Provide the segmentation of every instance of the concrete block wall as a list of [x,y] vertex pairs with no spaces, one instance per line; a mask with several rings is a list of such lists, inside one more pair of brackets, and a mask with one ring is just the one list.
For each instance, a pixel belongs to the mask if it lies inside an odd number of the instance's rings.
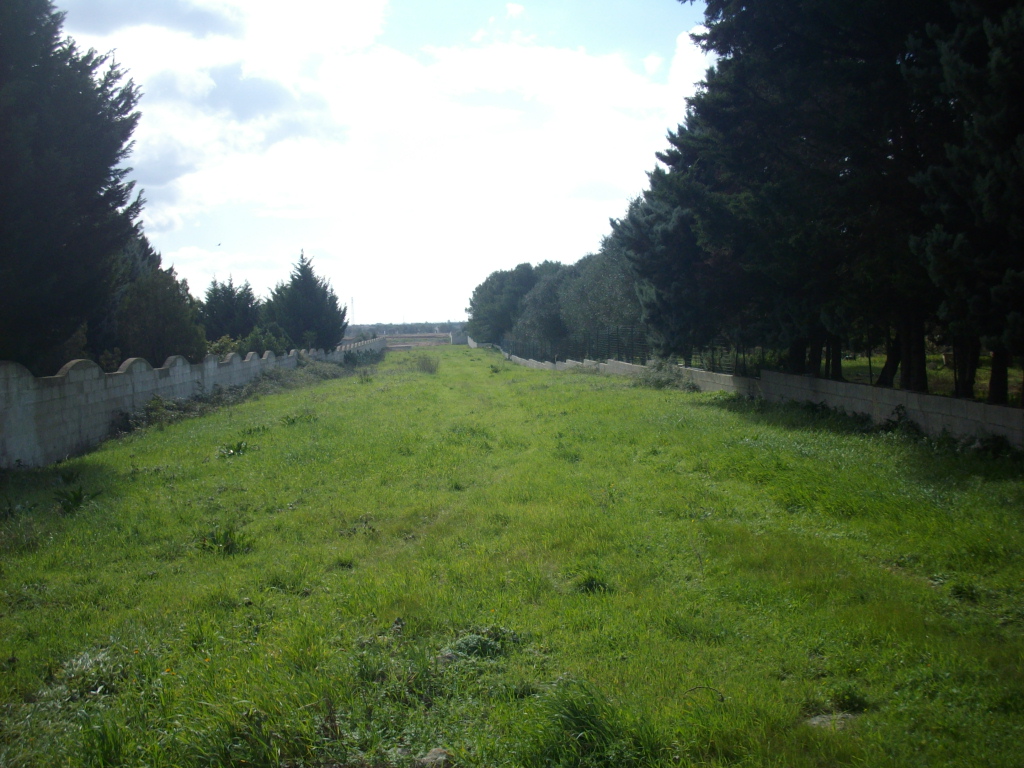
[[720,391],[733,392],[752,397],[762,397],[760,380],[706,371],[701,369],[689,368],[678,366],[685,379],[693,383],[703,391]]
[[820,403],[852,413],[868,414],[876,424],[893,418],[898,408],[904,409],[906,417],[918,425],[926,434],[937,437],[944,432],[959,438],[1001,436],[1014,446],[1024,448],[1024,409],[992,405],[971,401],[844,382],[837,382],[765,371],[760,378],[762,396],[773,401],[793,400]]
[[140,357],[126,360],[115,373],[105,374],[99,366],[88,360],[70,361],[55,376],[36,378],[20,364],[0,361],[0,468],[41,466],[87,451],[109,436],[112,424],[124,414],[138,413],[154,396],[177,400],[211,392],[217,387],[224,388],[246,384],[272,368],[293,369],[297,367],[300,354],[315,360],[342,362],[347,351],[377,351],[385,346],[382,338],[337,348],[328,352],[321,350],[293,351],[279,358],[271,352],[263,354],[249,353],[244,360],[233,352],[222,360],[210,355],[194,366],[181,356],[172,356],[158,369]]
[[496,345],[491,343],[481,343],[477,342],[470,337],[466,336],[466,344],[471,348],[500,348]]
[[513,355],[507,355],[508,360],[517,364],[530,368],[541,370],[556,370],[556,364],[549,362],[543,362],[530,359],[526,359]]
[[603,372],[616,375],[635,375],[645,370],[645,366],[637,365],[609,359],[603,365]]

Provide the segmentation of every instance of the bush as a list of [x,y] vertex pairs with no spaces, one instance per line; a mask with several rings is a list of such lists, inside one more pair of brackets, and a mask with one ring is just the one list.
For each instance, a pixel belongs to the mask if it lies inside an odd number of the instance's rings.
[[219,358],[222,359],[232,352],[238,352],[240,344],[229,336],[225,335],[219,338],[215,341],[207,343],[207,354],[214,355]]
[[663,359],[651,360],[642,372],[634,378],[634,386],[656,389],[678,389],[690,392],[697,392],[701,391],[699,386],[684,376],[675,361]]
[[386,353],[386,349],[375,350],[371,349],[347,350],[343,357],[343,363],[346,367],[353,368],[359,366],[374,365],[383,361]]
[[416,367],[421,372],[429,374],[436,374],[439,368],[440,362],[438,358],[424,354],[419,356],[416,360]]

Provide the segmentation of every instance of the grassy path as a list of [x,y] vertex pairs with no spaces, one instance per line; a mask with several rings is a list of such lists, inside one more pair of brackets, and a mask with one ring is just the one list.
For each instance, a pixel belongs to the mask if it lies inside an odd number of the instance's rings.
[[[419,370],[419,353],[395,353],[372,375],[327,382],[133,435],[53,469],[0,475],[0,765],[296,766],[405,765],[439,745],[454,753],[459,765],[1016,766],[1024,736],[1024,488],[1021,458],[956,454],[894,434],[861,434],[853,422],[804,409],[771,407],[717,396],[635,388],[627,380],[514,368],[487,351],[444,348],[435,375]],[[834,727],[811,727],[809,718],[843,714]]]

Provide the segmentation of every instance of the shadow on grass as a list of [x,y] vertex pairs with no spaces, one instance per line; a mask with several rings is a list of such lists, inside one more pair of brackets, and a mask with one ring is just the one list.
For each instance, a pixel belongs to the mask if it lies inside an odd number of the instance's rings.
[[44,468],[4,470],[0,471],[0,556],[32,551],[53,536],[62,533],[75,517],[88,514],[104,502],[104,493],[117,485],[118,474],[102,463],[85,459],[78,459],[73,462],[61,462]]
[[928,437],[909,419],[893,418],[882,424],[873,424],[869,416],[861,414],[849,414],[818,403],[772,403],[739,395],[723,393],[711,398],[703,398],[694,402],[695,406],[724,410],[754,424],[774,427],[794,432],[857,436],[883,441],[898,451],[897,461],[923,479],[933,482],[947,482],[975,476],[991,481],[1014,480],[1024,477],[1024,452],[1011,446],[1005,439],[999,437],[959,439],[946,435],[935,438]]

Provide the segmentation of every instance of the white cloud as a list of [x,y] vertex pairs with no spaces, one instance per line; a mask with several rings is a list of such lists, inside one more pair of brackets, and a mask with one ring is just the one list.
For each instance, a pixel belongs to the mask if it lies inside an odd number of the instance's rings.
[[[707,67],[704,56],[681,34],[664,78],[665,60],[651,53],[637,72],[624,57],[537,45],[524,36],[493,43],[483,30],[467,44],[402,52],[378,43],[386,18],[386,0],[292,0],[286,13],[266,0],[210,0],[196,5],[242,20],[243,37],[190,34],[151,26],[117,33],[118,58],[154,97],[144,101],[134,161],[154,191],[143,218],[152,241],[199,295],[214,275],[250,281],[259,294],[284,278],[302,247],[346,302],[355,295],[358,321],[459,318],[474,287],[492,270],[551,258],[569,263],[597,248],[608,224],[644,186],[666,132],[684,117],[684,100]],[[106,51],[114,38],[90,37],[80,41]],[[509,2],[505,15],[520,18],[525,7]]]
[[705,54],[691,41],[690,35],[705,31],[704,26],[696,26],[688,32],[682,33],[677,37],[675,54],[670,66],[669,79],[669,88],[675,93],[689,95],[693,93],[695,84],[702,80],[713,59]]
[[661,70],[664,63],[664,59],[660,55],[652,54],[644,58],[643,63],[646,74],[649,76],[657,74]]

